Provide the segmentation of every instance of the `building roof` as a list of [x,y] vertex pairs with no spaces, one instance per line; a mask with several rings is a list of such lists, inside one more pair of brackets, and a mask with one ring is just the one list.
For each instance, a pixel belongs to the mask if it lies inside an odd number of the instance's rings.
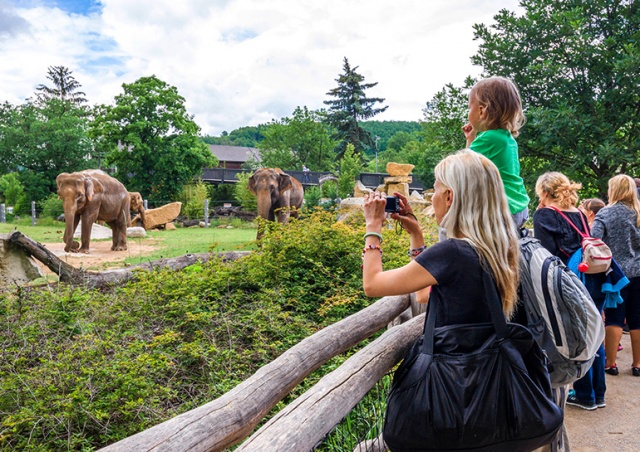
[[210,144],[209,146],[213,155],[217,157],[220,162],[244,162],[250,159],[260,162],[261,160],[259,151],[257,148],[236,146],[220,145],[216,145]]

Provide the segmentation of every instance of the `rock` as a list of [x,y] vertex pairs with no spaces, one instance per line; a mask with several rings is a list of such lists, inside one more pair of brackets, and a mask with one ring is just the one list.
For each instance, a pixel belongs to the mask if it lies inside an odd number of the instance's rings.
[[372,190],[365,187],[363,183],[361,181],[357,181],[355,185],[354,186],[354,198],[362,198],[363,196],[372,192]]
[[[92,227],[90,239],[92,240],[99,239],[107,239],[112,238],[112,231],[109,227],[101,225],[97,223],[93,223]],[[82,229],[82,220],[80,220],[74,234],[74,238],[80,238]]]
[[142,227],[128,227],[126,233],[127,233],[127,237],[131,237],[135,238],[146,237],[146,230]]
[[388,195],[392,196],[395,192],[399,193],[407,197],[409,196],[409,184],[405,183],[401,183],[395,184],[396,183],[392,184],[388,184],[386,187]]
[[[181,207],[181,202],[175,202],[153,209],[147,209],[145,212],[144,228],[147,230],[164,225],[175,220],[180,213]],[[132,220],[132,225],[137,221],[141,221],[139,215],[137,215]]]
[[205,228],[206,226],[205,222],[204,221],[200,221],[198,224],[199,227],[201,228]]
[[176,228],[175,224],[171,222],[172,223],[169,223],[165,224],[165,230],[176,230]]
[[386,166],[387,173],[391,176],[409,176],[415,165],[410,164],[400,164],[392,162],[388,162]]
[[20,248],[12,244],[8,239],[8,234],[0,234],[0,291],[24,284],[35,279],[44,277],[42,270],[36,263],[34,259],[29,256]]
[[392,177],[386,177],[384,178],[384,182],[385,184],[404,183],[410,184],[412,182],[413,178],[410,176],[396,176]]

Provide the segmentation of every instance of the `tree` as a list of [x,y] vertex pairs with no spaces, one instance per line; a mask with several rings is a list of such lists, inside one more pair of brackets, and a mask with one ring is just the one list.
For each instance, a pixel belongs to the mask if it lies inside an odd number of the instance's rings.
[[605,194],[608,177],[618,173],[638,173],[640,169],[640,123],[638,119],[640,107],[640,3],[627,0],[560,1],[553,0],[521,0],[525,11],[522,17],[503,9],[494,17],[495,23],[488,27],[479,23],[474,26],[475,38],[481,41],[478,53],[471,59],[474,63],[483,66],[485,74],[503,75],[512,78],[520,88],[528,120],[519,142],[524,162],[522,171],[543,171],[549,169],[560,169],[571,178],[590,186],[601,195]]
[[55,190],[55,177],[62,172],[70,172],[88,168],[94,164],[91,159],[92,143],[87,137],[88,121],[86,109],[74,105],[68,101],[53,98],[36,102],[29,101],[22,105],[15,107],[7,103],[3,104],[0,115],[1,128],[0,137],[0,159],[3,163],[1,169],[6,172],[17,172],[29,200],[38,201],[45,198]]
[[140,78],[132,84],[122,84],[124,93],[115,97],[115,106],[103,106],[97,111],[91,135],[100,139],[111,148],[106,156],[108,164],[117,166],[117,176],[130,191],[139,191],[151,200],[167,202],[176,198],[184,185],[189,183],[200,174],[205,166],[215,166],[217,162],[207,146],[198,136],[200,129],[186,111],[184,98],[178,94],[177,89],[154,76]]
[[375,146],[372,136],[359,125],[358,121],[371,118],[380,113],[384,112],[388,107],[374,108],[375,104],[384,102],[384,98],[367,98],[364,91],[377,85],[377,83],[364,83],[364,77],[356,72],[358,66],[351,68],[345,56],[343,67],[344,72],[336,80],[339,86],[331,90],[326,94],[336,99],[324,101],[329,107],[327,122],[337,129],[336,137],[341,141],[337,148],[338,156],[343,154],[348,143],[353,144],[356,155],[362,155],[366,148]]
[[72,71],[63,66],[49,66],[47,78],[53,82],[54,87],[49,87],[43,84],[38,85],[37,89],[37,96],[40,101],[46,101],[55,98],[63,101],[67,101],[77,106],[87,102],[85,93],[77,90],[81,86],[72,75]]
[[341,198],[345,198],[349,196],[353,193],[353,191],[356,179],[359,175],[362,169],[362,164],[357,154],[355,153],[353,144],[349,143],[346,147],[343,157],[339,163],[338,194]]
[[305,107],[296,107],[291,118],[286,117],[268,124],[261,130],[265,138],[257,144],[260,150],[262,164],[266,167],[279,167],[285,169],[300,169],[303,164],[315,171],[331,170],[334,165],[334,155],[333,150],[337,142],[331,138],[332,130],[324,121],[324,115],[322,111],[310,111]]

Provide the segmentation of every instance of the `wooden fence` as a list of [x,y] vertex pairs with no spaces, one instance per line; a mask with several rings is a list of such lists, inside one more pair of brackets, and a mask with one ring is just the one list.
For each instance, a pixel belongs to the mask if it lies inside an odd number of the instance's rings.
[[[368,392],[403,356],[422,331],[424,315],[416,316],[422,310],[408,295],[382,298],[370,306],[308,337],[259,370],[252,376],[219,398],[100,450],[105,451],[219,451],[241,442],[236,451],[255,451],[274,450],[309,451],[322,441]],[[279,412],[257,431],[251,434],[273,407],[310,374],[330,359],[348,350],[398,320],[401,315],[410,320],[388,329],[382,335],[345,361],[339,368],[324,376],[318,383]]]

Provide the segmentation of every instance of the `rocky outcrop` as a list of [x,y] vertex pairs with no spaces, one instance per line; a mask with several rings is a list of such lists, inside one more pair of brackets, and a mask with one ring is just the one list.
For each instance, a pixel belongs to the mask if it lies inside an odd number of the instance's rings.
[[27,255],[23,249],[10,242],[9,237],[10,234],[0,234],[0,291],[20,285],[45,276],[33,258]]

